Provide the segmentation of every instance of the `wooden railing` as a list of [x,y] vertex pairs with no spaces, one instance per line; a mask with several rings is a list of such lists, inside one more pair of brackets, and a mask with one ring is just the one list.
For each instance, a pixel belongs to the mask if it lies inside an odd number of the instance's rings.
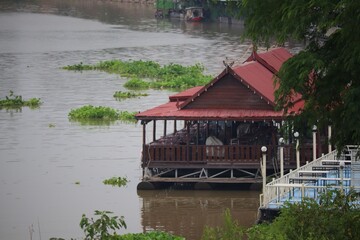
[[[143,165],[147,165],[156,162],[156,163],[191,164],[239,164],[258,165],[262,156],[260,145],[210,145],[212,146],[200,145],[145,145],[143,155]],[[276,154],[273,146],[268,146],[268,160],[270,163],[271,160]]]
[[[259,166],[260,160],[262,158],[261,147],[263,147],[259,145],[184,145],[146,144],[143,149],[142,163],[143,167],[156,163],[157,164],[219,164],[237,164],[253,166]],[[293,145],[286,145],[284,148],[284,166],[290,168],[296,165],[296,151]],[[267,166],[272,168],[277,160],[279,164],[278,146],[269,145],[267,148]],[[301,165],[304,165],[308,161],[312,161],[312,150],[311,146],[301,146],[300,151]]]

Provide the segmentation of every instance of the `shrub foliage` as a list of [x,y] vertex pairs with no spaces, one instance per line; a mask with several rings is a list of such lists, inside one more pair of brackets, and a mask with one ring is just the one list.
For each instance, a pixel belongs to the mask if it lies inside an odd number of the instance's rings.
[[221,239],[226,240],[238,239],[259,240],[285,240],[289,239],[296,240],[336,240],[340,239],[345,240],[360,239],[360,209],[357,200],[357,193],[354,191],[344,194],[341,190],[328,190],[321,195],[319,201],[309,198],[305,198],[302,202],[296,203],[286,203],[282,209],[280,215],[271,223],[265,223],[254,226],[248,229],[244,229],[238,226],[237,222],[231,219],[230,213],[227,211],[225,214],[225,222],[224,227],[211,228],[206,227],[201,240]]

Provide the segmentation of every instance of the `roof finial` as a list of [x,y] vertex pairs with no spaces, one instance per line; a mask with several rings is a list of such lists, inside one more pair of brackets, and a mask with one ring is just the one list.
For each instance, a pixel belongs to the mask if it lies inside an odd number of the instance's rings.
[[230,58],[229,60],[227,56],[224,61],[223,59],[223,63],[226,68],[231,67],[234,63],[236,61],[231,61]]
[[253,53],[254,51],[256,53],[258,48],[256,44],[257,43],[252,42]]

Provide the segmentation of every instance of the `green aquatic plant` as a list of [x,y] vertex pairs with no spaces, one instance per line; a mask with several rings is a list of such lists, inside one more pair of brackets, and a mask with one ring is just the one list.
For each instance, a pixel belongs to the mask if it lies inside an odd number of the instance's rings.
[[113,96],[113,97],[118,99],[133,98],[144,96],[148,96],[148,94],[144,93],[127,92],[117,91],[116,91]]
[[119,115],[118,111],[109,107],[87,105],[76,109],[72,109],[68,115],[70,120],[92,120],[90,119],[97,120],[118,120],[119,116]]
[[135,61],[127,61],[115,60],[111,60],[109,61],[104,61],[94,66],[95,69],[105,71],[111,73],[115,73],[125,77],[135,77],[148,78],[152,78],[156,77],[161,68],[160,64],[157,63],[153,61],[141,61],[143,60]]
[[41,101],[40,98],[32,98],[28,100],[23,100],[22,96],[18,95],[15,95],[13,91],[9,91],[9,95],[4,98],[6,99],[0,99],[0,109],[5,108],[9,109],[12,108],[20,108],[24,106],[26,106],[32,109],[37,108],[41,105]]
[[124,111],[120,111],[119,114],[119,120],[126,122],[137,122],[136,117],[135,119],[135,115],[139,112],[132,112]]
[[64,69],[73,70],[98,70],[118,74],[131,79],[123,85],[129,89],[144,89],[148,88],[161,89],[183,89],[196,86],[204,85],[209,82],[212,78],[211,76],[203,74],[204,68],[201,64],[197,64],[189,66],[184,66],[172,63],[167,65],[162,66],[154,61],[131,61],[112,60],[101,62],[95,65],[83,65],[82,63],[70,66],[64,67]]
[[84,65],[81,61],[79,64],[69,65],[68,65],[64,67],[63,68],[63,69],[68,70],[78,71],[89,70],[95,70],[95,68],[93,66],[89,65]]
[[142,79],[136,78],[131,78],[131,79],[127,81],[123,86],[129,89],[135,89],[133,90],[140,89],[146,89],[150,88],[150,85],[151,83]]
[[118,186],[119,187],[126,186],[127,182],[128,184],[128,179],[125,177],[112,177],[112,178],[104,180],[103,183],[106,185]]
[[115,109],[109,107],[99,106],[86,105],[86,106],[71,110],[68,115],[70,121],[78,121],[82,123],[82,124],[97,125],[109,124],[112,122],[119,120],[126,122],[136,122],[135,115],[138,112],[119,111]]

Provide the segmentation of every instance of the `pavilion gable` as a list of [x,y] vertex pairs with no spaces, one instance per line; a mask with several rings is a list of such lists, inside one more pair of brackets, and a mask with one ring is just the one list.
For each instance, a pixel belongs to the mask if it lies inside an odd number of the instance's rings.
[[214,81],[202,89],[204,91],[199,91],[193,98],[188,100],[188,103],[183,106],[182,109],[241,109],[264,110],[273,110],[273,106],[272,106],[265,101],[263,97],[259,95],[257,91],[252,90],[249,85],[238,76],[234,77],[233,71],[227,71],[229,72],[216,81]]

